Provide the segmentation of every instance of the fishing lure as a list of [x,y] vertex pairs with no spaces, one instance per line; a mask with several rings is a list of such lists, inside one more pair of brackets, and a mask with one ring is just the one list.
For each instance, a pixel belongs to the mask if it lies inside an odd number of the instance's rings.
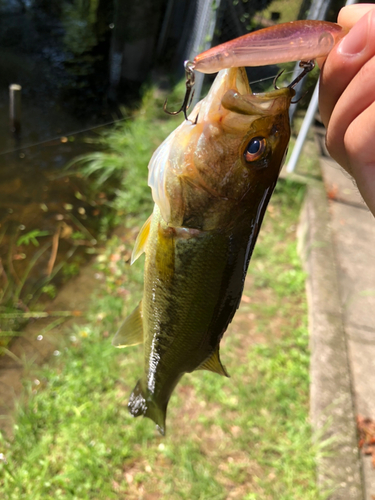
[[166,109],[167,100],[164,106],[164,111],[169,114],[176,114],[183,112],[187,120],[187,110],[193,98],[195,77],[194,70],[207,74],[214,73],[226,68],[261,66],[301,60],[300,65],[304,70],[289,86],[294,87],[314,66],[313,59],[326,56],[337,42],[347,34],[348,30],[337,24],[324,21],[308,20],[301,20],[281,24],[255,31],[240,37],[211,48],[195,57],[193,61],[185,61],[186,83],[186,92],[182,107],[177,111],[171,112]]
[[281,24],[255,31],[212,48],[196,56],[192,64],[194,70],[208,74],[217,72],[224,68],[248,66],[260,66],[300,60],[306,61],[326,56],[337,42],[346,34],[347,30],[336,24],[324,21],[302,20]]

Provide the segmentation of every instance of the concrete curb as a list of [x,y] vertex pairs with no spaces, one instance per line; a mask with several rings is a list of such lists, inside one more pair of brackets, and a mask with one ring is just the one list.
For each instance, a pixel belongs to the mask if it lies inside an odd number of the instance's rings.
[[322,452],[318,458],[317,479],[322,493],[331,500],[364,500],[364,494],[361,473],[361,464],[358,450],[353,395],[346,340],[342,318],[336,264],[330,224],[329,208],[325,190],[321,182],[308,186],[307,194],[301,216],[299,231],[299,240],[301,252],[307,274],[307,292],[309,311],[309,322],[311,357],[311,387],[310,392],[311,418],[317,441],[322,445]]

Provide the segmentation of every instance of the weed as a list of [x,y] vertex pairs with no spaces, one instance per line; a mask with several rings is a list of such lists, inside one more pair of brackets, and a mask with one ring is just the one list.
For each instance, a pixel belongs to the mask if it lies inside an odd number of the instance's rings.
[[[95,142],[100,151],[87,155],[80,156],[67,166],[71,170],[92,180],[91,188],[93,197],[97,197],[98,193],[105,191],[108,197],[106,203],[112,210],[112,219],[104,221],[103,233],[108,230],[108,226],[120,223],[124,215],[138,214],[146,217],[152,211],[152,204],[147,183],[147,165],[154,150],[176,126],[181,121],[181,117],[171,118],[162,111],[162,99],[153,88],[145,92],[140,108],[130,117],[119,122],[111,129],[103,132]],[[175,102],[179,102],[184,91],[184,86],[178,86],[168,98],[172,106]],[[128,111],[123,111],[124,116],[129,115]]]
[[39,246],[39,242],[36,238],[49,235],[51,233],[48,231],[43,231],[36,229],[24,234],[18,238],[17,242],[17,246],[25,245],[29,245],[31,242],[34,246],[38,247]]
[[[97,260],[102,285],[93,299],[89,322],[70,331],[54,362],[39,373],[34,381],[27,383],[27,399],[19,408],[13,441],[0,441],[0,486],[5,497],[11,499],[96,499],[153,497],[163,499],[255,499],[310,500],[319,498],[315,480],[315,457],[318,451],[311,443],[311,431],[308,418],[309,360],[303,273],[296,254],[295,231],[303,190],[302,186],[281,181],[271,202],[252,261],[245,289],[247,301],[243,303],[224,338],[221,353],[232,379],[201,371],[185,376],[173,395],[169,406],[167,438],[162,438],[155,432],[153,423],[147,419],[133,419],[126,410],[129,393],[142,372],[142,350],[140,346],[123,350],[113,349],[110,340],[120,321],[139,301],[142,291],[142,262],[129,267],[129,233],[111,238],[105,251]],[[246,330],[237,326],[243,314],[251,317]],[[140,226],[141,220],[133,218],[131,224]]]

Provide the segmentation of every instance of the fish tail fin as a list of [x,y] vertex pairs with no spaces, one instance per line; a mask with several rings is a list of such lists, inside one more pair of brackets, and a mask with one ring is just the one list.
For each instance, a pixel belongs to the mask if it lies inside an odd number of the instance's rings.
[[166,431],[166,415],[167,403],[162,407],[156,403],[148,389],[143,387],[142,380],[139,380],[130,396],[128,406],[129,412],[135,417],[142,415],[154,421],[160,434],[164,436]]

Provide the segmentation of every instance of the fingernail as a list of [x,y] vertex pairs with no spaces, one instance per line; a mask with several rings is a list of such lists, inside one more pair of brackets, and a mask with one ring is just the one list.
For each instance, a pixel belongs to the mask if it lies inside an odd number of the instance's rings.
[[338,49],[339,53],[345,56],[352,56],[358,54],[363,51],[367,44],[368,32],[369,23],[371,22],[371,15],[373,11],[370,11],[367,15],[363,16],[354,26],[350,31],[343,39],[340,43]]

